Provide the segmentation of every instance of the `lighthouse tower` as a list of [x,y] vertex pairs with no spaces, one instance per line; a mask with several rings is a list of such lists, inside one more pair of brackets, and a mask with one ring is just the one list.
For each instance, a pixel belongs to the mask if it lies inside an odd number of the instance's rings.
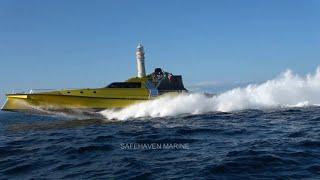
[[136,54],[137,63],[138,77],[141,78],[146,76],[145,66],[145,62],[144,49],[142,45],[143,44],[138,44]]

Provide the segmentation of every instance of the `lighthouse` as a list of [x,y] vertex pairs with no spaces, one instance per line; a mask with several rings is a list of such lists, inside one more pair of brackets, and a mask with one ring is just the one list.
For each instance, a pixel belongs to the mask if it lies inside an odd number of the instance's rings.
[[145,62],[144,49],[142,45],[143,44],[138,44],[136,53],[137,67],[138,73],[138,77],[141,78],[146,76],[145,66]]

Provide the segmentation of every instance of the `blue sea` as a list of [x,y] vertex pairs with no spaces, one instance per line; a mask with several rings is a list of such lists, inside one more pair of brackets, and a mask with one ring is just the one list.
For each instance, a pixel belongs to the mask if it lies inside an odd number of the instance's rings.
[[194,115],[186,114],[176,116],[119,120],[107,120],[103,118],[93,117],[78,118],[58,115],[33,115],[18,113],[0,112],[0,179],[316,179],[320,178],[320,107],[304,107],[302,108],[279,108],[264,110],[243,110],[226,113],[216,112]]

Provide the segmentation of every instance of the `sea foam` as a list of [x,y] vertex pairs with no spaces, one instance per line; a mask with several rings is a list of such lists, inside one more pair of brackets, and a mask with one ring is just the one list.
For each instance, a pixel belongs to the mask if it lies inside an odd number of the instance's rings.
[[174,116],[184,114],[199,114],[218,111],[225,112],[248,109],[256,109],[290,107],[296,107],[316,105],[320,105],[320,68],[319,66],[314,74],[308,74],[304,76],[300,76],[288,70],[277,77],[260,84],[251,84],[245,87],[239,87],[211,97],[201,93],[182,94],[174,97],[167,95],[157,99],[133,105],[121,110],[106,110],[99,112],[108,119],[126,120],[131,118],[152,117],[157,117]]

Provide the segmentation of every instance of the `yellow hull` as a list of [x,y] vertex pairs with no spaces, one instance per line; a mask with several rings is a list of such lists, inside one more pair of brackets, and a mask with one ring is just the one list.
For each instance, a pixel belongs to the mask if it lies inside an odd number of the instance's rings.
[[77,109],[95,110],[108,109],[113,109],[124,108],[136,103],[142,102],[148,99],[140,99],[118,98],[111,98],[95,97],[75,96],[71,96],[48,94],[15,94],[13,95],[7,95],[7,101],[1,109],[7,111],[20,111],[24,112],[33,111],[50,110],[59,111]]
[[47,113],[47,111],[65,111],[69,112],[73,110],[90,110],[96,111],[106,109],[118,109],[125,108],[131,105],[160,97],[164,94],[168,94],[177,95],[184,90],[170,90],[159,92],[150,81],[147,77],[142,78],[132,78],[124,83],[113,83],[107,87],[103,88],[91,89],[58,90],[38,93],[31,92],[29,93],[7,94],[7,100],[1,110],[7,111],[11,111],[39,113]]

